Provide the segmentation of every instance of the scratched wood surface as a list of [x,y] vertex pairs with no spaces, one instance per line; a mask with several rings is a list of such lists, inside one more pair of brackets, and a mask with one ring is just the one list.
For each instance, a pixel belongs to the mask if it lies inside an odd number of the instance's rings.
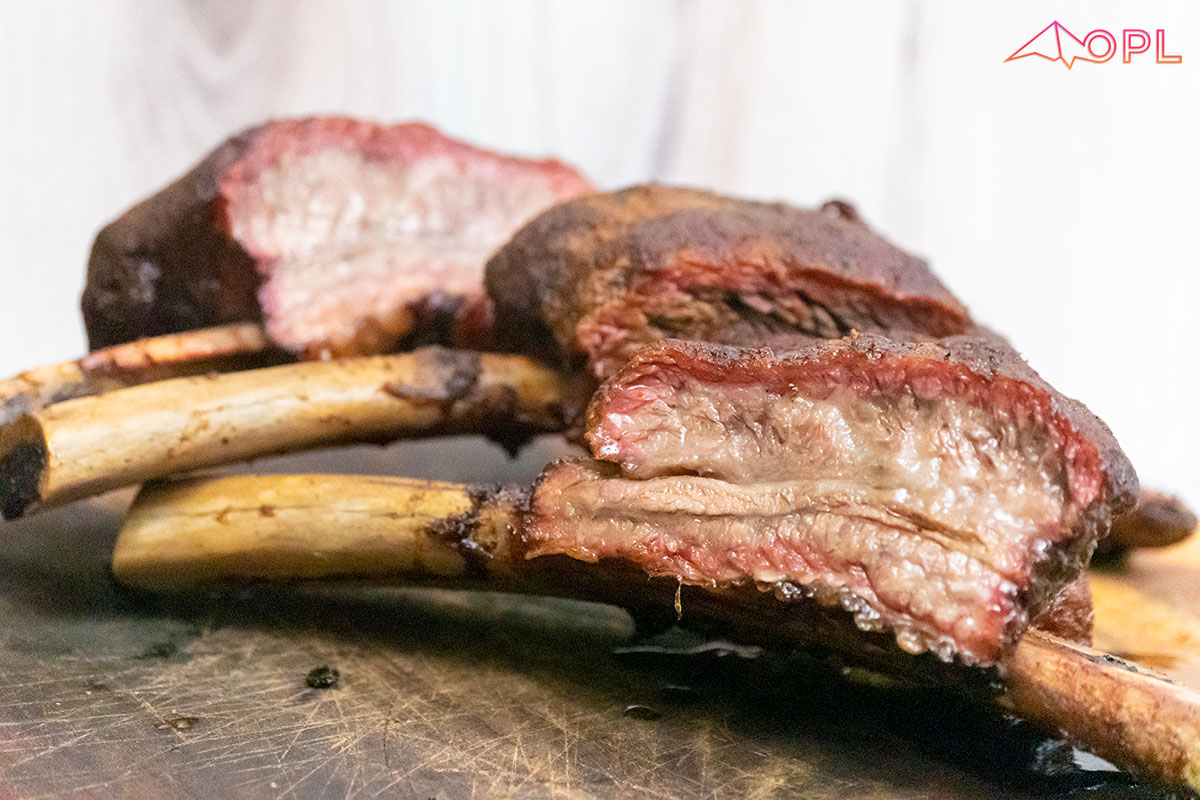
[[[3,527],[0,536],[0,796],[7,800],[43,798],[601,798],[703,798],[1158,797],[1116,773],[1073,767],[1070,748],[946,696],[848,683],[825,663],[708,646],[674,632],[651,646],[635,642],[625,614],[599,606],[471,593],[356,587],[233,592],[170,600],[127,593],[112,582],[106,569],[117,523],[130,495],[123,493]],[[1176,616],[1146,636],[1131,632],[1123,609],[1100,609],[1106,644],[1189,679],[1200,677],[1197,560],[1187,550],[1142,558],[1104,580],[1132,580]],[[480,442],[435,443],[382,450],[371,448],[261,462],[256,470],[392,471],[469,481],[496,474],[520,480],[555,452],[553,440],[513,464]],[[306,674],[319,665],[339,669],[339,685],[322,691],[306,687]]]

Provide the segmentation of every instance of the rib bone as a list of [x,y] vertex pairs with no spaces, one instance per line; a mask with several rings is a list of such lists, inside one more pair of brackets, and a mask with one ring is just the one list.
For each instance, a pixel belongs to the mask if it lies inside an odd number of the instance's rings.
[[24,414],[36,412],[58,402],[94,395],[124,387],[166,379],[241,368],[267,366],[279,360],[281,355],[273,349],[258,325],[246,323],[184,332],[140,340],[95,351],[79,359],[32,369],[0,382],[0,426]]
[[520,356],[490,355],[429,348],[402,355],[295,364],[238,373],[170,380],[59,403],[0,428],[0,512],[9,519],[105,491],[182,471],[346,442],[377,442],[447,433],[485,433],[503,442],[514,442],[537,431],[562,429],[559,401],[564,395],[563,376]]

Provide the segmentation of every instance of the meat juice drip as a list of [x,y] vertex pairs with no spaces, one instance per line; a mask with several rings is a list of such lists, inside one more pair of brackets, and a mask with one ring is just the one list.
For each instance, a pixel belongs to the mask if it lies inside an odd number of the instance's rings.
[[759,583],[758,588],[762,591],[770,592],[782,602],[814,601],[827,608],[839,607],[851,614],[855,625],[859,630],[870,633],[882,633],[891,630],[899,648],[915,656],[929,651],[946,663],[957,661],[968,666],[976,666],[980,661],[970,652],[961,650],[949,636],[931,636],[901,622],[888,623],[881,614],[868,602],[845,587],[832,587],[822,584],[802,585],[787,581],[771,583]]

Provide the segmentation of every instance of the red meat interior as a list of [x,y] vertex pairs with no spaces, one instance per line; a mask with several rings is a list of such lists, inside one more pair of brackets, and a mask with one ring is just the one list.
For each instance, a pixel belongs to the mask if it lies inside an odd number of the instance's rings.
[[410,330],[415,305],[431,301],[452,308],[465,296],[480,296],[484,262],[524,221],[558,200],[587,191],[587,183],[576,173],[553,162],[526,162],[443,145],[413,157],[391,152],[373,153],[369,147],[318,146],[304,143],[276,153],[257,166],[251,179],[230,180],[223,187],[232,234],[263,264],[265,278],[260,295],[272,339],[296,351],[311,348],[314,342],[330,354],[356,351],[356,339],[397,340]]
[[769,381],[749,374],[717,382],[672,364],[648,365],[603,391],[593,408],[589,436],[597,462],[569,463],[550,468],[535,497],[531,542],[533,553],[564,552],[589,560],[612,556],[636,560],[652,573],[710,585],[748,581],[846,607],[864,629],[892,628],[901,647],[991,664],[1057,590],[1078,572],[1083,557],[1073,545],[1081,512],[1071,491],[1071,465],[1048,409],[1026,384],[1001,378],[988,381],[937,361],[835,358],[823,363],[777,368]]

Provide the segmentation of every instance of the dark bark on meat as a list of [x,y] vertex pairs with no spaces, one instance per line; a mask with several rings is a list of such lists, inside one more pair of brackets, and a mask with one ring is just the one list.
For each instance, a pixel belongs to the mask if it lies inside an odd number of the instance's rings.
[[701,191],[660,186],[642,186],[558,204],[525,226],[488,264],[485,281],[496,306],[500,343],[524,352],[541,353],[575,363],[585,359],[596,376],[605,377],[619,368],[638,346],[667,337],[756,346],[778,333],[822,339],[837,338],[853,330],[885,332],[911,339],[964,333],[970,325],[966,310],[932,274],[925,263],[895,247],[868,229],[849,205],[835,201],[816,211],[736,199]]
[[93,246],[82,305],[91,346],[99,348],[150,336],[231,322],[263,320],[274,342],[302,356],[376,354],[407,344],[461,339],[477,343],[491,313],[480,288],[483,263],[522,222],[551,203],[591,190],[581,174],[554,160],[537,161],[499,155],[458,142],[421,123],[387,126],[343,117],[274,121],[250,129],[224,143],[184,177],[133,208],[101,231]]
[[224,220],[219,188],[222,178],[250,148],[259,130],[255,127],[226,141],[191,171],[149,199],[140,203],[100,231],[90,254],[82,309],[91,349],[99,349],[142,338],[234,322],[254,322],[262,318],[256,296],[260,279],[252,258],[230,237]]

